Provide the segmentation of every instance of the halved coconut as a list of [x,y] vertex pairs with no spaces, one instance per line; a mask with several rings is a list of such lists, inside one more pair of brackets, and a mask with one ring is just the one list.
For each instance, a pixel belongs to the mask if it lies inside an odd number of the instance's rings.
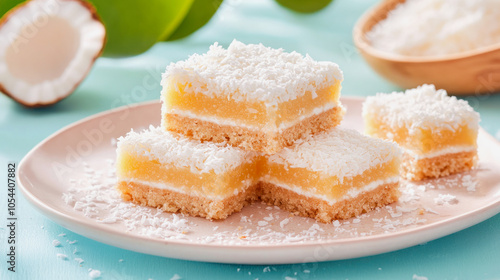
[[0,91],[22,104],[31,107],[50,105],[66,97],[73,92],[86,76],[94,62],[101,52],[105,41],[105,29],[94,8],[89,3],[79,0],[31,0],[16,7],[3,17],[0,23],[0,75]]

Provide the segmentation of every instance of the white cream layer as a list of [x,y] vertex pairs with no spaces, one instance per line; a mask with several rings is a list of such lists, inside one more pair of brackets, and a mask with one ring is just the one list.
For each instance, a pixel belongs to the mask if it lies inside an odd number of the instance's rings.
[[272,128],[266,127],[262,128],[258,126],[245,124],[236,121],[210,116],[202,116],[194,113],[190,111],[175,109],[165,109],[163,113],[176,114],[185,117],[196,119],[213,123],[220,125],[228,126],[243,127],[250,130],[262,131],[273,133],[277,132],[281,132],[286,129],[289,128],[306,119],[320,114],[336,107],[341,106],[340,103],[329,103],[324,106],[315,108],[309,114],[305,114],[299,117],[293,121],[281,123],[278,127]]
[[264,182],[270,183],[304,196],[314,198],[320,199],[327,202],[330,206],[340,201],[348,199],[353,198],[363,193],[373,190],[382,185],[395,183],[399,182],[399,176],[390,177],[382,180],[373,181],[367,185],[360,188],[354,188],[348,191],[348,193],[339,199],[333,199],[329,198],[325,195],[312,192],[306,191],[301,187],[293,185],[288,185],[281,182],[275,178],[268,176],[266,176],[260,180]]
[[[339,199],[331,199],[324,195],[306,191],[301,187],[293,185],[288,185],[283,183],[278,180],[267,175],[259,180],[259,181],[270,183],[280,187],[308,197],[316,198],[325,201],[330,205],[332,205],[337,202],[355,197],[363,193],[373,190],[382,185],[396,183],[399,181],[399,176],[390,177],[382,180],[373,181],[371,183],[360,188],[354,188],[348,191],[348,193]],[[232,194],[224,195],[210,195],[197,191],[192,190],[184,186],[173,186],[165,183],[155,182],[133,179],[120,179],[119,182],[136,183],[158,189],[171,191],[188,195],[216,200],[222,200],[238,194],[251,186],[257,184],[252,180],[247,180],[243,181],[243,186],[236,190]]]
[[409,155],[410,156],[415,160],[419,160],[424,159],[437,157],[449,154],[453,154],[463,152],[471,152],[476,150],[478,149],[474,146],[451,146],[440,150],[428,153],[422,154],[418,154],[412,151],[413,150],[403,149],[404,153]]
[[158,182],[147,181],[127,178],[125,179],[121,178],[117,181],[121,182],[134,183],[144,185],[153,188],[175,192],[188,195],[193,196],[215,200],[222,200],[232,196],[236,195],[245,190],[249,187],[257,183],[252,180],[248,180],[242,181],[243,185],[239,188],[234,190],[233,194],[221,195],[211,195],[191,189],[187,187],[183,186],[174,186],[169,184]]

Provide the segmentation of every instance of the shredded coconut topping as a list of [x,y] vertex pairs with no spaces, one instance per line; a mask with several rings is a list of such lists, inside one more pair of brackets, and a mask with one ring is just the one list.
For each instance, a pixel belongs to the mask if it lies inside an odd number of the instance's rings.
[[162,84],[164,88],[171,86],[185,86],[182,90],[188,93],[201,93],[211,97],[222,96],[238,101],[264,102],[268,105],[274,105],[298,98],[308,92],[315,94],[316,89],[328,87],[337,81],[343,81],[343,75],[337,64],[331,62],[315,61],[308,55],[304,56],[296,52],[287,53],[282,49],[275,49],[258,44],[243,44],[235,39],[226,50],[216,43],[211,46],[206,54],[194,54],[186,60],[170,64],[163,75]]
[[407,127],[410,134],[416,133],[420,129],[445,129],[454,131],[462,125],[467,125],[470,129],[477,130],[479,125],[480,118],[478,113],[469,105],[467,101],[458,99],[454,96],[448,96],[446,91],[442,89],[436,90],[434,85],[429,85],[425,84],[413,89],[409,89],[404,92],[393,92],[389,94],[377,93],[376,96],[367,97],[363,105],[363,117],[371,117],[375,116],[383,122],[393,128]]
[[189,168],[192,173],[207,173],[212,171],[217,174],[221,174],[238,166],[257,155],[256,153],[245,151],[241,149],[222,144],[209,142],[202,142],[189,139],[180,135],[175,135],[165,131],[159,127],[150,126],[150,128],[139,133],[132,130],[124,137],[118,138],[118,144],[117,153],[120,154],[124,152],[134,153],[138,156],[145,156],[152,160],[158,160],[161,164],[173,165],[178,167]]
[[269,161],[295,168],[307,168],[319,172],[323,172],[331,176],[336,176],[342,183],[344,178],[350,177],[358,175],[371,168],[400,156],[401,152],[399,148],[395,143],[362,135],[357,131],[338,127],[326,133],[319,134],[303,139],[299,140],[291,147],[285,148],[276,154],[270,156]]

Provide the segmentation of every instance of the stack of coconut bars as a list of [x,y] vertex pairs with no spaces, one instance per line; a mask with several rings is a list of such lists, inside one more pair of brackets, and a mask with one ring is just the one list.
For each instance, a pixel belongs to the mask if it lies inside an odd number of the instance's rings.
[[233,41],[227,49],[215,44],[203,55],[194,54],[186,60],[170,64],[163,75],[161,126],[138,132],[132,131],[119,139],[117,167],[118,187],[124,199],[138,204],[210,219],[223,219],[250,203],[259,200],[299,215],[310,217],[322,222],[349,218],[396,201],[398,197],[400,150],[395,143],[365,136],[353,130],[339,127],[345,111],[339,100],[343,74],[335,63],[319,62],[295,52],[289,53],[279,49]]

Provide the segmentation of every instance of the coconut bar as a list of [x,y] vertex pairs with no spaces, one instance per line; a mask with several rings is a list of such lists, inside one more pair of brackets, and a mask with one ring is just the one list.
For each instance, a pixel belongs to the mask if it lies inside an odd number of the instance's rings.
[[306,135],[325,131],[339,124],[345,112],[339,101],[341,87],[342,73],[336,64],[329,62],[318,62],[309,57],[294,52],[288,53],[281,50],[253,44],[246,45],[234,40],[226,50],[216,43],[212,45],[207,53],[202,55],[194,54],[186,60],[170,64],[163,75],[162,82],[162,126],[165,130],[183,134],[194,139],[226,143],[248,150],[260,151],[269,154],[277,152],[284,147],[292,145],[294,141]]
[[388,94],[379,93],[375,96],[368,97],[363,106],[363,116],[365,124],[365,132],[370,135],[395,141],[403,148],[404,153],[401,171],[403,177],[410,180],[421,180],[429,178],[435,178],[469,170],[477,164],[477,139],[479,116],[467,102],[447,95],[445,90],[436,90],[433,85],[423,85],[414,89],[410,89],[405,92],[395,92]]
[[239,210],[251,201],[257,199],[256,191],[258,180],[256,168],[258,157],[256,153],[209,142],[202,143],[188,138],[163,131],[160,127],[152,127],[140,133],[132,131],[118,140],[117,155],[117,166],[118,188],[124,200],[133,202],[143,206],[149,206],[161,209],[168,212],[179,212],[195,216],[205,217],[209,219],[223,219],[232,213]]
[[373,209],[397,201],[399,194],[399,178],[400,148],[394,143],[365,136],[354,130],[339,128],[335,128],[330,131],[312,136],[305,140],[299,140],[296,144],[268,157],[261,184],[260,197],[263,201],[300,215],[313,218],[319,221],[328,223],[335,219],[345,219],[360,215]]

